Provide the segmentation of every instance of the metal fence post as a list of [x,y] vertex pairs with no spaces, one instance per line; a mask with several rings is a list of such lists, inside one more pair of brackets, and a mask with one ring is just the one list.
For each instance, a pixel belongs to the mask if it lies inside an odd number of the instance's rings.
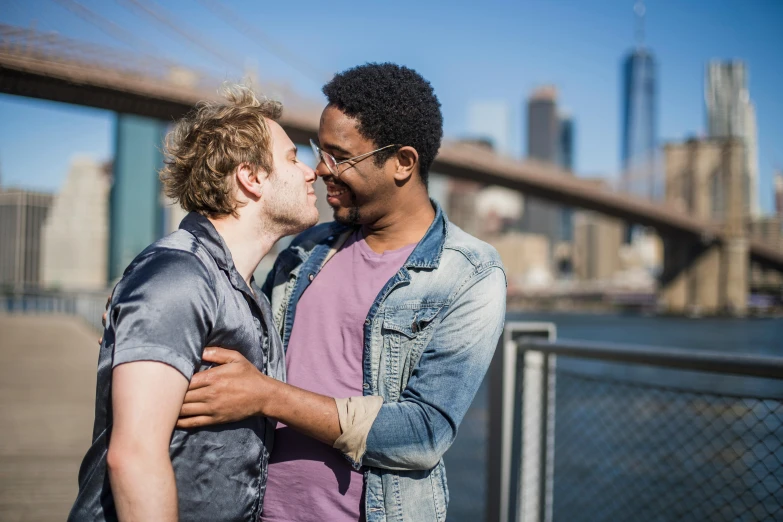
[[[537,395],[522,392],[531,386],[538,387],[538,382],[529,382],[525,377],[528,356],[533,355],[520,350],[519,339],[524,338],[555,340],[555,324],[549,323],[508,322],[488,372],[489,388],[488,465],[486,522],[510,522],[520,520],[537,521],[538,517],[529,515],[529,508],[536,509],[538,493],[539,458],[532,458],[527,462],[528,449],[525,445],[525,436],[530,420],[522,410],[529,409],[530,395]],[[539,434],[539,422],[535,421],[534,433]],[[532,502],[526,502],[532,492],[533,496]],[[531,463],[535,469],[531,472]]]

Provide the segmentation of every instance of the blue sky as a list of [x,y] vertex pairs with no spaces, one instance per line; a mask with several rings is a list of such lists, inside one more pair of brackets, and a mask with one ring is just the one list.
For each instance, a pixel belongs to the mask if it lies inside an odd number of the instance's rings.
[[[211,0],[138,0],[172,15],[183,29],[237,58],[231,64],[217,59],[146,17],[128,1],[77,0],[131,32],[148,51],[188,65],[206,68],[219,78],[240,79],[242,64],[253,64],[262,79],[287,83],[303,94],[320,100],[319,81],[310,78],[369,61],[393,61],[415,68],[431,81],[443,105],[446,136],[457,137],[466,134],[467,105],[475,100],[503,100],[512,109],[512,152],[523,153],[524,127],[522,105],[534,86],[553,83],[559,88],[561,105],[569,110],[577,125],[576,171],[583,176],[615,176],[619,168],[620,62],[634,42],[633,0],[500,0],[438,2],[399,0],[395,2],[300,1],[276,3],[228,0],[228,5],[274,43],[311,64],[306,75],[279,58],[259,40],[251,40],[206,8]],[[773,167],[783,165],[783,30],[783,1],[777,0],[647,0],[646,39],[659,64],[659,129],[661,141],[675,140],[704,133],[703,75],[709,59],[743,59],[748,64],[751,96],[756,106],[758,123],[761,205],[770,211]],[[0,169],[5,184],[56,191],[63,179],[71,156],[85,153],[101,159],[111,157],[113,116],[108,112],[0,95]],[[131,49],[70,13],[54,0],[3,0],[0,22],[35,27],[105,46]]]

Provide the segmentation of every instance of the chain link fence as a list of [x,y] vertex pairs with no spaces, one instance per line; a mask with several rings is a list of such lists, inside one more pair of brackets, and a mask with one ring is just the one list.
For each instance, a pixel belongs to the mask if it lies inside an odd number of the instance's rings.
[[750,522],[783,520],[783,401],[773,398],[730,395],[649,384],[604,376],[591,376],[559,367],[555,373],[554,427],[550,425],[550,435],[554,435],[552,499],[548,518],[557,521],[713,521]]

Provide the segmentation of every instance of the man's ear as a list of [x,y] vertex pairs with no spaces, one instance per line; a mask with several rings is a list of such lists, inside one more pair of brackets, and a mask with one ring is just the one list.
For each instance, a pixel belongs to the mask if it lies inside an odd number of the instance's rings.
[[418,166],[418,153],[413,147],[405,146],[398,150],[395,156],[396,166],[394,177],[397,182],[404,182],[410,179]]
[[247,197],[257,199],[261,197],[263,191],[263,187],[266,180],[267,174],[263,169],[254,167],[247,163],[242,163],[235,169],[235,177],[238,187]]

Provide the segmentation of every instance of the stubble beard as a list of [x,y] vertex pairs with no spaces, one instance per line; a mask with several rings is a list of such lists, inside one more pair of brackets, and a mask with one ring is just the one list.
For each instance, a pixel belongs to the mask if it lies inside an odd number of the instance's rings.
[[359,208],[356,204],[356,196],[352,192],[351,197],[351,202],[352,206],[348,210],[348,216],[346,217],[339,215],[339,209],[335,208],[333,213],[335,221],[344,225],[355,226],[359,224],[360,216]]
[[286,235],[296,234],[305,230],[315,225],[318,221],[317,212],[312,209],[308,202],[303,206],[292,196],[278,199],[273,206],[269,210],[268,219]]

